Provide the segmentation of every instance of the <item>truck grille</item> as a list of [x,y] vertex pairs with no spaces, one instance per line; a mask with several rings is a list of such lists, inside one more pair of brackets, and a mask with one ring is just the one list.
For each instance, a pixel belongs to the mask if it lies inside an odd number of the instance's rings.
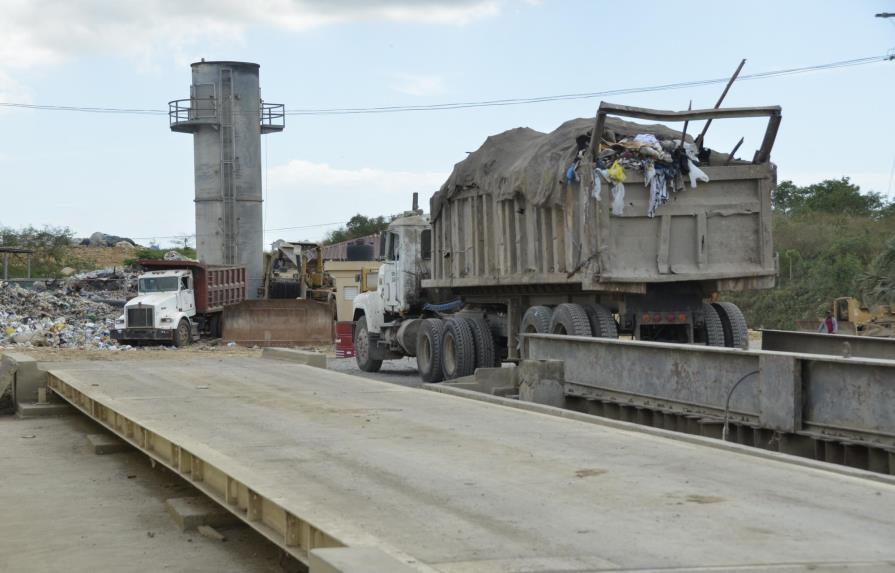
[[151,327],[154,325],[153,308],[148,308],[138,307],[128,309],[127,314],[127,327]]

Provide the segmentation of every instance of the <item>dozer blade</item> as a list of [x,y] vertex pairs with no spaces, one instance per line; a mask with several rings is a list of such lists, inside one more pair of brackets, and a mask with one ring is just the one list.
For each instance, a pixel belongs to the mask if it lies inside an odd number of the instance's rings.
[[286,299],[275,300],[252,300],[225,307],[222,320],[224,340],[233,341],[242,346],[285,347],[308,345],[329,345],[333,343],[334,314],[332,304],[310,300]]

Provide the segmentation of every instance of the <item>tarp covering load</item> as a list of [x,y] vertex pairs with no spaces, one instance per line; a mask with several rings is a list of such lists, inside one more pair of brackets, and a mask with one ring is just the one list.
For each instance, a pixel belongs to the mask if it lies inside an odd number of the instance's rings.
[[[561,192],[569,173],[569,168],[574,166],[580,152],[589,145],[595,119],[580,118],[567,121],[550,133],[544,133],[528,128],[515,128],[487,138],[483,145],[464,160],[456,164],[451,174],[431,200],[431,217],[437,218],[443,202],[464,189],[476,187],[493,193],[497,200],[509,199],[516,195],[521,195],[536,206],[562,202]],[[611,151],[600,155],[608,159],[606,167],[610,167],[614,159],[625,155],[636,160],[643,143],[634,140],[639,135],[651,135],[671,149],[680,142],[681,132],[660,124],[643,124],[606,117],[601,145]],[[713,152],[703,154],[702,161],[707,164],[727,162],[728,155]],[[694,149],[692,137],[686,135],[687,148]],[[640,169],[640,165],[629,164],[625,167]]]

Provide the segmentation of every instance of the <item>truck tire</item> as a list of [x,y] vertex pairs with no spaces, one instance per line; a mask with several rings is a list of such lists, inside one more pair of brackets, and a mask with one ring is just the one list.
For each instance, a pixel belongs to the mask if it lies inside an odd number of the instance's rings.
[[745,317],[742,312],[735,304],[727,302],[712,303],[712,305],[720,317],[724,330],[725,347],[748,349],[748,329]]
[[375,360],[371,358],[370,345],[370,337],[365,316],[361,316],[356,323],[354,339],[356,363],[361,370],[367,372],[378,372],[382,364],[382,360]]
[[434,383],[441,382],[444,378],[442,366],[442,343],[444,331],[444,320],[431,318],[422,320],[419,330],[416,344],[418,370],[422,380],[427,383]]
[[583,306],[588,318],[592,334],[594,337],[618,339],[618,331],[616,322],[609,309],[602,305],[598,304],[589,304]]
[[553,312],[549,307],[543,306],[533,306],[528,309],[523,316],[521,323],[520,329],[522,333],[540,333],[545,334],[550,332],[550,324]]
[[495,344],[493,335],[488,324],[484,318],[479,317],[471,318],[465,318],[470,326],[474,337],[475,351],[476,358],[475,363],[475,368],[491,368],[499,365],[498,358],[495,349]]
[[705,325],[704,337],[706,346],[725,347],[725,342],[724,329],[722,321],[717,311],[713,305],[705,303],[703,305],[703,312]]
[[588,315],[582,305],[571,303],[564,303],[559,305],[554,309],[550,324],[550,328],[549,332],[553,334],[577,336],[592,336],[592,332]]
[[183,347],[189,345],[192,337],[191,328],[188,320],[184,318],[180,320],[174,334],[173,342],[176,347]]
[[476,361],[475,341],[471,326],[464,317],[454,317],[446,320],[442,345],[442,366],[445,379],[449,380],[471,375],[474,373]]

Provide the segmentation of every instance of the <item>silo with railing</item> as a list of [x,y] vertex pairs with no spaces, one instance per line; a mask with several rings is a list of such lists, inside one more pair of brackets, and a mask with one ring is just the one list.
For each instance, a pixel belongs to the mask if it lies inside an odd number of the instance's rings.
[[284,130],[284,105],[263,102],[260,97],[258,64],[243,62],[203,61],[192,64],[192,81],[189,98],[168,102],[171,131],[194,134],[194,150],[196,247],[199,260],[204,263],[228,265],[241,264],[247,267],[247,296],[256,299],[263,283],[263,244],[261,135]]

